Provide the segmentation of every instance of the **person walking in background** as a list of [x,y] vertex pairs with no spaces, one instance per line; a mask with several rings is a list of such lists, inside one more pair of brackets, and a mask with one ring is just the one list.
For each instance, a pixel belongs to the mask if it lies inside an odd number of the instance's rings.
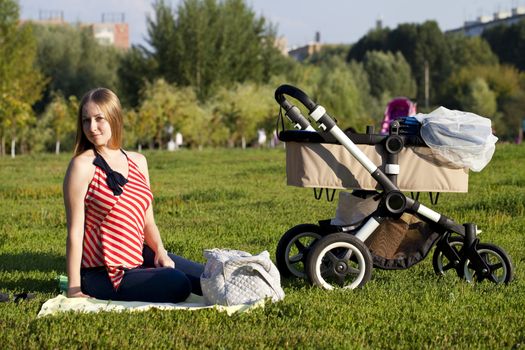
[[516,139],[516,143],[519,144],[521,144],[523,141],[525,137],[525,118],[523,118],[521,123],[521,127],[519,128],[518,135]]
[[147,161],[142,154],[121,150],[123,123],[122,111],[119,99],[110,89],[96,88],[86,93],[80,103],[77,122],[77,132],[74,155],[65,174],[63,189],[67,223],[67,243],[66,252],[68,283],[67,297],[94,297],[100,299],[155,302],[179,302],[185,300],[191,292],[201,295],[200,278],[204,266],[167,252],[163,245],[159,231],[154,219]]
[[267,138],[266,131],[263,129],[261,128],[257,130],[257,144],[259,148],[264,147],[266,146],[266,142]]

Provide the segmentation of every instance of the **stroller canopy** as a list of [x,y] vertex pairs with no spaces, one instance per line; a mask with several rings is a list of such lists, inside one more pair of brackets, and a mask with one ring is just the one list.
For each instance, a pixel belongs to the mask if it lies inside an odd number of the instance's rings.
[[381,127],[381,134],[388,134],[389,126],[392,121],[403,117],[412,116],[416,115],[416,103],[414,103],[409,99],[405,97],[398,97],[393,99],[388,103],[384,114],[384,118]]

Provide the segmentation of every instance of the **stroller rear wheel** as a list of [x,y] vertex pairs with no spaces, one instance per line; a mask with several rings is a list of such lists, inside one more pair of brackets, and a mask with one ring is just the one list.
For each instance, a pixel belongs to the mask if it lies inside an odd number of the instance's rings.
[[478,243],[476,251],[488,267],[488,269],[480,266],[475,266],[474,262],[467,259],[464,265],[464,277],[468,282],[472,282],[475,280],[479,282],[486,279],[497,284],[502,283],[508,284],[512,280],[513,274],[513,266],[510,258],[506,252],[501,248],[493,244],[483,243]]
[[461,256],[460,252],[464,244],[464,239],[461,237],[446,237],[437,244],[433,256],[432,262],[435,273],[439,276],[444,276],[449,271],[453,269],[456,271],[459,277],[463,277],[463,267],[461,264]]
[[278,269],[283,277],[293,277],[306,278],[306,258],[312,245],[324,235],[319,226],[312,224],[300,224],[288,230],[281,238],[277,246],[276,253],[276,261]]
[[370,280],[373,268],[373,263],[371,254],[365,244],[354,236],[347,233],[334,233],[321,238],[312,248],[307,257],[307,274],[311,283],[325,289],[331,289],[338,287],[352,289],[363,286]]

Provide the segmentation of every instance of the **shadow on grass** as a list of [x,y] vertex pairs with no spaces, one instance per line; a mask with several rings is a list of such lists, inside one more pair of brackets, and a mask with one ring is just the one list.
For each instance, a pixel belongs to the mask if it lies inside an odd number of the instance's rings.
[[9,281],[11,280],[6,281],[4,280],[0,282],[1,288],[0,292],[13,292],[42,293],[51,293],[58,294],[59,292],[58,281],[53,278],[49,279],[29,278],[23,278],[19,279]]
[[[0,285],[2,291],[36,292],[39,293],[54,293],[59,292],[57,278],[61,271],[65,271],[65,257],[61,255],[50,253],[42,253],[29,252],[25,253],[0,253],[0,268],[4,273]],[[40,276],[42,277],[35,276],[35,272],[43,273],[56,272],[56,277],[53,273],[51,277]]]
[[42,272],[59,271],[65,270],[65,256],[51,253],[42,253],[29,252],[25,253],[18,253],[14,254],[8,253],[0,253],[0,269],[7,272],[22,271],[20,272],[38,271]]

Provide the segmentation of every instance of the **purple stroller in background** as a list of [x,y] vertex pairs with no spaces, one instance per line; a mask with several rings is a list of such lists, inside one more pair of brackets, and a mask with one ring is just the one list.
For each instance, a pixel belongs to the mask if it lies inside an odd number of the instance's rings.
[[414,116],[416,113],[416,103],[414,103],[409,99],[405,97],[396,97],[388,103],[384,114],[384,118],[381,124],[381,134],[384,135],[388,134],[389,132],[391,122],[398,119],[403,117]]

